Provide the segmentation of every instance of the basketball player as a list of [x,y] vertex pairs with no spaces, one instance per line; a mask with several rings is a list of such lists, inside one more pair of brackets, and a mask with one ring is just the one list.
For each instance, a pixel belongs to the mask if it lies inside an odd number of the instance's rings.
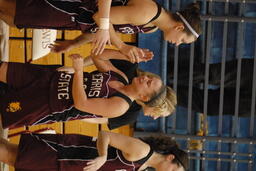
[[[139,76],[135,77],[130,81],[124,73],[113,66],[108,59],[120,59],[129,60],[126,56],[115,50],[107,50],[100,55],[93,57],[94,62],[99,71],[88,73],[83,73],[83,60],[80,55],[71,55],[75,71],[74,75],[63,72],[58,72],[54,69],[46,68],[39,66],[27,64],[13,63],[2,63],[0,69],[0,81],[7,83],[9,88],[7,92],[0,97],[1,102],[0,107],[2,118],[3,128],[12,128],[27,125],[45,124],[60,121],[89,118],[107,117],[108,118],[120,116],[128,110],[134,101],[141,105],[145,104],[151,107],[156,107],[160,113],[167,110],[169,114],[175,109],[176,99],[175,93],[169,87],[165,87],[159,77],[152,74],[142,72]],[[146,56],[141,58],[139,62],[150,60],[152,57],[152,53],[145,50]],[[76,110],[82,111],[84,113],[77,113]]]
[[41,170],[44,171],[68,171],[72,170],[81,171],[112,171],[120,170],[124,171],[143,170],[150,166],[160,171],[185,171],[188,167],[188,156],[186,152],[178,148],[176,142],[165,136],[153,137],[138,139],[111,132],[99,132],[97,142],[93,141],[91,137],[87,137],[82,135],[70,134],[65,135],[61,134],[58,135],[54,134],[22,134],[19,146],[10,143],[4,139],[0,139],[0,161],[1,161],[15,167],[15,170],[20,171],[26,170],[35,171]]
[[[55,29],[76,30],[80,30],[84,33],[74,40],[69,40],[52,45],[52,51],[57,52],[63,52],[80,45],[88,41],[93,41],[94,45],[93,51],[96,55],[102,53],[105,45],[109,40],[109,34],[112,43],[124,54],[128,55],[131,59],[137,57],[143,53],[142,49],[126,44],[119,38],[115,32],[119,32],[124,34],[145,33],[155,32],[159,28],[164,34],[164,39],[171,43],[178,45],[182,43],[190,43],[196,40],[201,32],[199,12],[199,4],[191,4],[181,12],[171,13],[161,7],[156,1],[150,0],[117,0],[107,1],[100,1],[98,6],[96,0],[84,0],[80,1],[74,0],[0,0],[0,18],[12,26],[16,26],[19,28],[46,28]],[[95,39],[91,33],[95,33],[97,32]],[[111,10],[108,9],[111,4]]]

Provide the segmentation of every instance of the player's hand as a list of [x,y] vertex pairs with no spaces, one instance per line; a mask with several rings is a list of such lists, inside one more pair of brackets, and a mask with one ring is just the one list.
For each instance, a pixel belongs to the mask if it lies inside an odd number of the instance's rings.
[[144,56],[140,55],[139,56],[138,61],[135,62],[139,63],[142,62],[146,62],[152,60],[154,55],[153,52],[148,49],[142,49]]
[[57,68],[57,71],[61,72],[65,72],[69,74],[73,74],[75,71],[73,67],[64,66],[62,67]]
[[69,57],[72,59],[73,63],[73,67],[75,71],[76,72],[83,71],[83,59],[81,55],[77,54],[71,54]]
[[106,162],[107,158],[107,156],[100,156],[98,157],[93,160],[89,162],[88,162],[86,167],[84,167],[84,171],[97,171],[101,166],[102,168],[102,165]]
[[93,45],[92,52],[94,55],[100,55],[103,51],[105,47],[106,43],[107,44],[111,45],[110,36],[109,30],[108,29],[104,30],[106,29],[99,29],[96,33],[94,38],[92,42]]
[[120,52],[127,56],[130,62],[133,63],[145,62],[152,59],[153,57],[153,53],[147,49],[142,49],[135,46],[124,44],[120,50]]
[[54,44],[51,44],[48,46],[51,50],[51,52],[58,53],[63,53],[70,50],[73,44],[73,40],[67,40],[63,41],[55,41]]

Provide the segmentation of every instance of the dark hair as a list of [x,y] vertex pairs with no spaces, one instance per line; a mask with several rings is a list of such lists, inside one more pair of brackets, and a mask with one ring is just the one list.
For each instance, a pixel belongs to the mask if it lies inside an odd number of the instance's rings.
[[173,159],[172,163],[176,164],[180,167],[181,165],[186,171],[188,168],[188,161],[189,163],[188,155],[187,153],[179,148],[177,143],[169,137],[168,136],[160,135],[162,136],[158,136],[142,138],[141,140],[150,145],[151,148],[156,152],[164,155],[168,155],[171,154],[175,156],[174,161]]
[[[190,25],[197,33],[199,35],[201,34],[202,30],[200,20],[200,8],[198,3],[191,3],[184,9],[178,12],[187,20],[187,21]],[[180,16],[173,12],[172,17],[175,21],[178,21],[184,23],[181,18],[180,17]],[[185,32],[188,34],[192,34],[191,32],[185,24],[184,24],[185,28]]]

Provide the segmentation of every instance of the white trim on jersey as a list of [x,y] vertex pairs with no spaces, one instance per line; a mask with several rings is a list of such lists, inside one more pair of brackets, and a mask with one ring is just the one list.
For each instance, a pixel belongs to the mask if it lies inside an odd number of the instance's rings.
[[83,2],[80,0],[58,0],[61,1],[66,2],[64,1],[71,2]]
[[61,9],[56,7],[46,0],[45,1],[48,5],[49,3],[49,5],[57,10],[70,15],[79,15],[76,13],[70,13]]
[[143,28],[141,29],[137,26],[136,25],[137,31],[138,29],[141,33],[145,33],[143,30]]
[[119,0],[119,3],[120,1],[123,5],[128,1],[126,0],[122,1],[124,0]]
[[[64,148],[70,148],[70,147],[74,148],[78,147],[76,148],[90,148],[98,150],[97,149],[96,147],[95,147],[84,145],[79,146],[75,145],[65,145],[57,143],[53,141],[50,141],[40,137],[40,136],[34,134],[30,134],[35,137],[39,140],[40,140],[44,141],[47,145],[52,147],[54,150],[54,146],[53,148],[50,144],[47,143],[57,144],[55,145],[62,146]],[[55,151],[57,151],[56,148]]]
[[[42,141],[46,143],[46,145],[53,149],[53,150],[57,152],[58,150],[54,148],[54,147],[49,144],[50,143],[55,144],[64,148],[88,148],[95,149],[96,151],[98,150],[97,147],[88,146],[84,145],[76,146],[78,145],[72,145],[66,146],[68,145],[59,144],[55,142],[47,140],[45,140],[45,139],[38,136],[39,135],[30,134],[33,136],[37,138],[37,139]],[[90,161],[94,159],[57,159],[60,161],[70,161],[68,160],[75,161]],[[118,157],[117,155],[116,157],[112,159],[108,159],[107,161],[113,161],[117,159]]]
[[85,10],[86,11],[90,11],[88,12],[94,13],[94,11],[90,10],[85,7],[78,7],[80,8]]
[[[75,13],[71,13],[57,7],[52,4],[46,0],[45,1],[48,5],[49,3],[49,5],[57,10],[70,15],[74,15],[78,16],[80,14]],[[85,23],[77,20],[77,23],[87,25],[94,25],[95,23],[96,22],[92,23]],[[82,9],[91,13],[94,13],[94,11],[90,10],[86,9],[88,8],[83,7],[79,7],[79,8],[83,8]],[[61,1],[76,2],[80,2],[82,1],[68,0],[61,0]]]
[[[42,120],[43,120],[48,117],[57,113],[63,113],[63,112],[71,110],[73,107],[72,105],[69,109],[65,109],[62,111],[58,112],[54,112],[50,114],[49,114],[42,118],[33,123],[32,125],[36,125],[38,123]],[[48,123],[48,121],[46,122],[41,123],[39,124],[44,124]]]
[[[40,137],[41,136],[36,135],[31,133],[30,135],[33,137],[37,138],[38,140],[42,141],[53,150],[56,152],[58,152],[58,150],[54,148],[51,144],[57,144],[55,145],[60,146],[64,148],[88,148],[95,149],[97,152],[97,147],[95,147],[84,145],[65,145],[61,144],[51,141],[45,139]],[[127,166],[132,167],[132,170],[135,171],[136,166],[135,166],[134,162],[130,162],[133,164],[125,163],[127,162],[123,161],[119,153],[119,151],[120,150],[116,149],[116,157],[111,159],[107,159],[106,163],[107,162],[109,161],[113,161],[117,160],[121,162],[123,164]],[[61,159],[56,159],[59,161],[90,161],[94,159],[70,159],[72,158],[68,159],[69,158],[65,159],[63,158]]]
[[[66,111],[70,111],[73,107],[74,108],[73,106],[68,109],[66,109],[62,111],[54,112],[50,114],[49,114],[42,118],[32,124],[33,125],[37,125],[46,124],[50,122],[56,122],[56,120],[50,119],[45,122],[38,123],[40,122],[40,121],[45,119],[46,118],[50,116],[53,116],[55,114],[62,113]],[[79,114],[74,117],[70,116],[71,117],[67,117],[67,118],[64,122],[71,120],[69,119],[75,120],[77,120],[75,119],[81,116],[84,116]],[[88,113],[90,116],[90,118],[97,118],[100,117],[94,114],[90,114]],[[83,118],[81,119],[85,119],[87,118]]]
[[108,86],[109,80],[110,80],[112,76],[110,71],[108,71],[109,76],[107,80],[105,86],[106,84],[107,91],[106,96],[105,94],[104,98],[107,98],[109,94],[109,84]]
[[33,136],[39,140],[43,141],[44,142],[53,150],[57,152],[57,151],[58,150],[53,147],[49,145],[51,144],[48,144],[46,140],[43,139],[38,136],[31,133],[30,135]]
[[124,164],[128,166],[134,167],[133,168],[134,171],[135,171],[135,167],[136,168],[133,162],[132,163],[132,164],[127,163],[124,161],[123,161],[118,152],[120,151],[118,150],[116,150],[117,155],[120,161]]

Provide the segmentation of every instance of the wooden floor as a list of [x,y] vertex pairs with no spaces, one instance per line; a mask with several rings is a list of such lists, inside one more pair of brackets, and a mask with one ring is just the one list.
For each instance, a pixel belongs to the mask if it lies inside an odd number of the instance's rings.
[[[27,62],[31,60],[32,42],[32,30],[30,29],[25,30],[23,29],[19,30],[15,28],[10,28],[9,49],[9,61],[14,62]],[[33,131],[46,128],[54,129],[58,133],[77,133],[86,135],[91,136],[96,136],[100,128],[104,130],[108,130],[107,126],[103,124],[104,125],[86,123],[81,121],[72,121],[64,123],[59,123],[44,125],[27,127],[23,127],[16,129],[9,130],[9,134],[15,134],[26,130]],[[84,56],[88,56],[90,52],[91,48],[91,44],[86,44],[82,46],[64,54],[50,54],[42,58],[32,62],[32,63],[37,64],[44,64],[48,65],[55,64],[59,64],[69,66],[71,66],[71,61],[68,57],[69,54],[74,53],[78,53]],[[58,35],[57,38],[62,40],[67,39],[72,39],[82,33],[79,31],[58,31]],[[127,135],[132,135],[133,129],[129,126],[124,126],[118,129],[112,131],[120,133]],[[128,42],[135,42],[137,37],[129,35],[120,35],[123,41]],[[19,135],[10,138],[10,141],[14,143],[19,143]],[[96,67],[89,67],[84,70],[87,71],[93,71]],[[13,168],[9,169],[13,171]]]

